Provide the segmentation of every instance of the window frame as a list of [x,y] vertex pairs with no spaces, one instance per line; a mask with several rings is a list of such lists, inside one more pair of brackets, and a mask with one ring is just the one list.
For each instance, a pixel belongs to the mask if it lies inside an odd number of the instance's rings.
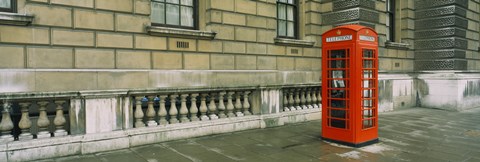
[[[198,1],[200,0],[192,0],[193,2],[193,27],[178,25],[171,25],[166,23],[166,19],[167,15],[166,6],[165,7],[165,12],[164,16],[165,20],[165,24],[151,22],[152,27],[153,26],[164,27],[178,28],[185,29],[198,30],[199,14],[198,15],[199,10],[199,6]],[[153,0],[149,1],[152,3],[162,3],[166,5],[167,4],[171,4],[179,6],[179,21],[181,24],[181,6],[185,6],[185,5],[169,3],[165,1],[163,2],[156,2]],[[181,1],[182,0],[179,0],[179,4]]]
[[11,4],[10,8],[4,8],[0,7],[0,12],[6,12],[15,13],[17,12],[16,7],[17,9],[16,4],[17,6],[17,0],[10,0],[10,6]]
[[395,42],[395,13],[396,15],[395,11],[396,7],[395,4],[395,0],[386,0],[386,9],[387,19],[389,20],[387,28],[389,31],[388,35],[387,36],[387,41],[394,42]]
[[[288,3],[288,1],[286,2],[281,2],[278,0],[276,2],[276,11],[277,29],[277,36],[278,38],[297,39],[299,38],[299,28],[299,17],[298,19],[299,13],[298,15],[299,7],[299,0],[294,0],[294,4]],[[286,29],[287,33],[285,36],[281,36],[280,34],[279,25],[280,27],[279,20],[279,4],[283,4],[286,5],[285,12],[288,14],[288,7],[286,6],[293,6],[293,20],[294,26],[293,24],[294,30],[294,35],[292,36],[288,36],[288,23],[289,21],[287,19],[288,16],[287,14],[286,17],[285,21],[287,21],[285,31]]]

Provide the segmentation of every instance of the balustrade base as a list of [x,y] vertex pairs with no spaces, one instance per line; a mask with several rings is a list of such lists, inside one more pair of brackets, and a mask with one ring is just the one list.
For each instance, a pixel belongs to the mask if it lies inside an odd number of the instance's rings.
[[45,131],[46,132],[38,132],[37,137],[37,139],[46,138],[50,138],[51,136],[51,134],[50,133]]
[[29,140],[33,139],[33,135],[30,133],[23,133],[21,134],[20,134],[18,138],[19,138],[20,141]]
[[209,117],[205,115],[206,116],[201,116],[200,119],[202,121],[207,121],[211,119]]
[[158,125],[158,123],[154,121],[148,121],[147,123],[147,127],[153,127]]
[[239,117],[243,117],[245,115],[241,112],[236,112],[236,116]]
[[54,132],[54,136],[56,137],[67,136],[68,134],[69,133],[64,130],[58,130]]
[[181,122],[177,119],[170,119],[170,124],[175,124]]
[[14,137],[11,135],[4,135],[0,137],[0,143],[11,142],[9,141],[14,141]]
[[219,113],[219,116],[217,117],[222,118],[228,118],[226,117],[228,116],[223,113]]
[[220,119],[219,118],[217,115],[213,114],[211,115],[209,115],[209,119],[212,120]]

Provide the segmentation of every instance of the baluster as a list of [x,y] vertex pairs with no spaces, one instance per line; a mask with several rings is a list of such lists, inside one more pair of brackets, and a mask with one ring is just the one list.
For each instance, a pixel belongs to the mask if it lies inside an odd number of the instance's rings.
[[188,114],[188,110],[186,104],[186,100],[187,100],[186,98],[190,95],[186,94],[182,94],[181,97],[181,102],[180,113],[179,111],[180,115],[180,120],[182,123],[189,122],[190,122],[190,121],[187,116]]
[[56,110],[56,115],[53,122],[56,128],[54,135],[56,137],[65,136],[69,133],[64,129],[64,126],[66,122],[66,120],[64,116],[63,109],[63,105],[66,101],[59,100],[54,102],[57,105]]
[[50,125],[50,122],[47,116],[46,109],[47,109],[46,106],[50,103],[47,101],[36,102],[39,106],[39,116],[37,120],[38,131],[40,131],[37,134],[37,138],[47,138],[52,136],[48,130],[48,126]]
[[242,110],[241,111],[242,107],[241,98],[241,94],[240,92],[236,92],[236,96],[235,107],[236,116],[243,116],[245,115],[241,112]]
[[319,108],[318,103],[317,105],[318,100],[316,96],[316,88],[312,88],[311,90],[313,91],[311,91],[312,97],[312,102],[313,108]]
[[199,120],[198,116],[197,118],[198,108],[196,104],[197,99],[196,98],[198,95],[198,93],[193,93],[195,94],[191,94],[190,97],[191,104],[190,111],[190,115],[191,121],[199,121]]
[[209,110],[208,112],[209,114],[209,118],[212,120],[218,119],[218,116],[216,114],[216,110],[217,108],[215,102],[215,93],[211,93],[210,96],[210,102],[208,106]]
[[142,120],[143,120],[144,114],[142,108],[142,102],[143,96],[137,96],[135,97],[136,105],[134,114],[135,122],[135,126],[136,128],[145,127],[145,125]]
[[146,115],[147,119],[147,126],[150,127],[158,125],[154,118],[155,118],[156,112],[155,114],[154,106],[154,102],[155,96],[147,96],[148,100],[147,105]]
[[234,110],[234,106],[232,100],[233,97],[231,96],[236,92],[228,92],[227,95],[227,108],[226,106],[227,115],[230,119],[230,117],[235,117]]
[[14,127],[13,122],[10,115],[10,110],[11,112],[10,106],[8,103],[4,103],[3,106],[2,115],[2,119],[0,123],[0,132],[1,130],[0,142],[3,142],[14,141],[14,138],[12,134],[11,136],[11,131],[13,128]]
[[219,92],[219,105],[218,103],[219,116],[218,114],[219,118],[225,118],[227,117],[225,113],[226,108],[224,104],[224,95],[227,93],[225,91]]
[[284,109],[283,107],[284,111],[284,112],[289,111],[290,111],[288,107],[289,102],[288,101],[288,94],[287,90],[282,90],[283,94],[283,103]]
[[200,119],[203,121],[209,120],[208,116],[206,114],[208,109],[206,103],[206,96],[209,94],[203,93],[201,95],[201,99],[200,112],[201,114]]
[[322,92],[321,87],[317,89],[318,97],[317,98],[317,102],[320,109],[322,106]]
[[296,110],[301,110],[302,108],[300,105],[301,102],[300,97],[300,89],[295,89],[295,102],[296,108],[295,106]]
[[305,88],[300,88],[299,91],[300,89],[301,101],[301,105],[302,109],[307,109],[306,102],[305,92]]
[[243,114],[246,115],[252,115],[252,113],[250,111],[249,95],[252,92],[248,91],[245,91],[243,97],[244,101],[243,99]]
[[173,94],[169,96],[170,98],[170,108],[168,114],[169,112],[170,120],[169,119],[170,124],[180,123],[179,122],[179,120],[177,118],[178,111],[176,105],[176,99],[178,96],[177,94]]
[[289,110],[292,111],[296,110],[295,104],[294,93],[294,89],[290,89],[289,98]]
[[21,118],[18,125],[21,130],[21,134],[19,136],[19,140],[24,140],[33,139],[33,135],[30,133],[30,129],[32,124],[31,120],[29,118],[29,108],[31,104],[32,103],[26,102],[24,103],[19,103],[19,104],[21,107]]
[[306,88],[306,100],[307,108],[309,109],[313,108],[312,103],[311,92],[311,88]]
[[168,123],[167,119],[166,121],[167,113],[165,105],[166,100],[167,96],[168,95],[159,95],[159,112],[158,110],[157,114],[159,117],[159,123],[160,125],[164,125],[168,124]]

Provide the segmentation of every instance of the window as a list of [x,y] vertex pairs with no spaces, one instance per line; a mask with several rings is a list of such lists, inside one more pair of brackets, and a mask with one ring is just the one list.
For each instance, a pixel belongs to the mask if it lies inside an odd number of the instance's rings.
[[15,7],[16,9],[16,0],[0,0],[0,12],[16,12]]
[[151,7],[151,17],[152,25],[157,26],[173,27],[177,28],[196,29],[197,27],[197,0],[152,0]]
[[279,37],[288,38],[297,38],[297,7],[298,9],[297,2],[299,0],[277,0],[277,34]]
[[395,1],[393,0],[387,0],[386,3],[387,21],[386,23],[387,27],[387,41],[394,42],[395,42]]

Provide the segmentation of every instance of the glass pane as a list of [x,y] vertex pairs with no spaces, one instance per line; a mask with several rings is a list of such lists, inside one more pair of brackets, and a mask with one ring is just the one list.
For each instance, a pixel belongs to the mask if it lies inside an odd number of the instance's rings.
[[331,107],[336,108],[346,108],[346,101],[344,100],[329,100],[331,101],[330,105],[331,103]]
[[277,0],[280,2],[287,2],[287,0]]
[[178,4],[179,2],[179,0],[166,0],[166,2],[171,3],[173,3]]
[[363,111],[363,118],[370,118],[374,116],[373,111],[373,109],[366,109],[364,110]]
[[345,119],[346,117],[346,115],[345,110],[330,110],[330,116],[333,117],[337,118],[341,118]]
[[279,36],[286,36],[286,21],[280,20],[278,20],[278,32]]
[[373,50],[363,50],[363,57],[366,58],[374,58],[374,55],[373,52],[374,54]]
[[363,78],[373,78],[373,70],[363,70]]
[[166,23],[172,25],[179,25],[179,21],[180,17],[179,12],[179,6],[177,5],[173,5],[167,4],[166,8],[167,14],[167,19]]
[[286,18],[286,5],[282,4],[279,4],[278,7],[278,19],[285,20]]
[[332,80],[331,86],[329,87],[334,88],[345,88],[346,86],[345,81],[343,80]]
[[345,65],[345,60],[332,60],[330,61],[329,62],[329,68],[343,68],[347,67]]
[[287,28],[288,29],[287,32],[287,36],[292,37],[294,37],[294,23],[292,22],[288,22],[287,25],[288,25]]
[[193,27],[194,23],[193,14],[193,8],[189,7],[183,7],[182,5],[181,10],[181,26],[186,26]]
[[292,21],[294,21],[294,11],[293,6],[287,6],[287,20]]
[[363,99],[362,106],[366,108],[370,108],[373,107],[373,100],[364,100]]
[[331,119],[331,123],[329,124],[333,127],[340,128],[346,128],[346,122],[343,120],[341,120]]
[[345,70],[332,70],[331,72],[331,76],[328,77],[333,78],[346,78],[345,72],[346,74]]
[[151,17],[153,23],[165,24],[165,13],[164,4],[162,3],[158,3],[152,2],[151,6],[152,10]]
[[11,2],[10,4],[11,0],[0,0],[0,7],[3,8],[11,8]]
[[181,4],[184,5],[193,6],[193,0],[181,0]]
[[373,97],[374,93],[373,95],[373,90],[371,89],[369,90],[363,90],[363,92],[362,97],[365,98],[369,98]]
[[363,60],[363,68],[373,68],[373,60]]
[[346,98],[346,95],[345,90],[330,90],[330,97],[333,98]]
[[151,0],[154,2],[164,2],[164,0]]
[[330,51],[330,58],[346,58],[346,55],[345,50],[334,50]]
[[363,120],[363,128],[368,128],[373,127],[373,120]]
[[293,4],[295,4],[295,0],[288,0],[288,3]]

